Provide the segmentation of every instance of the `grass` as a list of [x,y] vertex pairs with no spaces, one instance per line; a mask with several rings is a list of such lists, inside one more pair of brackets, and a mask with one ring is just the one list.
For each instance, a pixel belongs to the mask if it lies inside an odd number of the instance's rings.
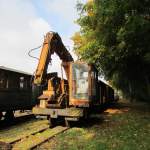
[[122,104],[109,109],[102,114],[95,118],[92,118],[86,122],[86,125],[75,127],[57,136],[48,142],[44,144],[39,149],[65,150],[63,149],[70,150],[124,150],[150,150],[150,111],[148,106],[146,105],[138,105],[126,104],[126,106]]

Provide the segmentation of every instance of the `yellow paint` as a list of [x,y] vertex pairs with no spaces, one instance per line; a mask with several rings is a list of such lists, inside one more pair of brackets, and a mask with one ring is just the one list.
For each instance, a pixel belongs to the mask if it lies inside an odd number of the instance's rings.
[[46,72],[47,68],[48,63],[47,65],[49,51],[50,47],[50,43],[53,37],[53,33],[51,34],[47,34],[44,39],[43,47],[42,48],[40,57],[39,61],[35,75],[34,83],[36,84],[40,84],[42,81],[43,75],[45,70]]

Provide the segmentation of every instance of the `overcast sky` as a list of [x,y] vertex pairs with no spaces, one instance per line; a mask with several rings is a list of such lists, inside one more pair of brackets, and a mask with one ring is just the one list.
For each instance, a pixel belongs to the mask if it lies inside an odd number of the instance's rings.
[[[33,48],[37,47],[43,43],[43,37],[47,31],[54,31],[59,33],[62,38],[65,45],[70,47],[70,51],[72,50],[73,44],[70,38],[74,33],[79,30],[79,26],[77,26],[74,22],[77,18],[77,12],[75,7],[78,0],[0,0],[0,66],[4,66],[32,73],[35,71],[38,61],[28,56],[28,51]],[[57,56],[54,55],[51,68],[54,71],[60,70],[60,62]],[[40,48],[31,54],[38,56],[40,51]]]

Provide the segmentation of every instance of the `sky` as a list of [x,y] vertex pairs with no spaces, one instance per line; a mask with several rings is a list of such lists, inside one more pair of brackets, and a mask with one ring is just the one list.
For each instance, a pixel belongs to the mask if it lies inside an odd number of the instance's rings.
[[[38,62],[37,60],[32,58],[28,56],[28,51],[33,48],[40,46],[43,42],[44,36],[47,32],[52,31],[58,32],[66,46],[75,59],[77,58],[73,53],[72,48],[73,50],[73,42],[71,38],[75,32],[79,30],[79,26],[73,22],[78,18],[78,14],[76,8],[77,0],[0,0],[0,66],[3,66],[27,72],[32,74],[35,72]],[[55,54],[52,58],[52,64],[49,68],[49,71],[58,71],[60,76],[60,66],[61,62]],[[38,49],[31,53],[35,56],[39,57],[40,49]]]

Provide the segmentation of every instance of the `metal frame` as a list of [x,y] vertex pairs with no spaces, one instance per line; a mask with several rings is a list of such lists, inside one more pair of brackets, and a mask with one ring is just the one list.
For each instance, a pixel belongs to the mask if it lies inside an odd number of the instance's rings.
[[57,109],[51,108],[53,109],[45,108],[35,107],[32,109],[33,113],[33,114],[38,115],[43,115],[50,116],[50,118],[57,118],[61,116],[61,117],[65,117],[66,120],[69,120],[76,121],[80,118],[84,116],[84,110],[80,108],[72,108],[74,107],[70,108],[63,108]]

